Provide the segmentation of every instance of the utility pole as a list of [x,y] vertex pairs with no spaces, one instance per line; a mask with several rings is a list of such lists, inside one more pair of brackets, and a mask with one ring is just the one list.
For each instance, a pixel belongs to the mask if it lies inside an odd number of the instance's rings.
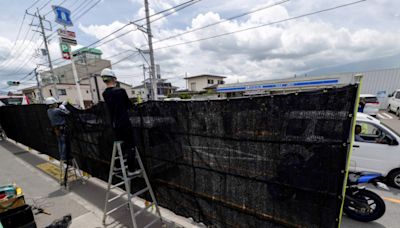
[[149,7],[148,0],[144,0],[145,8],[146,19],[147,25],[147,32],[149,49],[150,61],[150,80],[152,88],[152,94],[151,98],[154,100],[158,100],[157,85],[157,81],[155,75],[155,70],[154,57],[152,39],[151,26],[150,22]]
[[41,84],[39,80],[37,69],[36,67],[34,70],[34,71],[37,83],[37,86],[39,90],[39,102],[42,103],[44,102],[43,92]]
[[80,106],[83,110],[85,108],[84,104],[81,90],[80,86],[77,72],[75,63],[73,58],[73,54],[71,50],[70,55],[71,61],[73,73],[74,78],[78,96]]
[[101,101],[100,93],[97,79],[97,75],[93,74],[90,76],[94,78],[94,80],[96,89],[97,97],[97,103]]
[[57,100],[58,98],[58,92],[53,67],[51,59],[50,54],[48,47],[48,43],[46,34],[45,33],[45,29],[43,24],[43,20],[47,21],[49,23],[51,22],[47,20],[39,14],[41,13],[37,7],[37,11],[35,14],[31,14],[27,12],[25,12],[29,15],[36,17],[38,17],[39,21],[39,26],[40,24],[41,31],[34,30],[40,33],[42,35],[45,47],[47,58],[49,63],[50,73],[53,84],[54,93],[53,95]]
[[88,60],[86,56],[86,52],[84,55],[84,60],[86,71],[86,77],[88,78],[90,93],[92,102],[94,103],[94,95],[92,85],[92,79],[91,81],[92,77],[90,73],[89,75],[88,62]]
[[185,72],[186,88],[186,90],[190,90],[188,88],[188,77],[187,79],[188,75],[187,77],[187,72]]

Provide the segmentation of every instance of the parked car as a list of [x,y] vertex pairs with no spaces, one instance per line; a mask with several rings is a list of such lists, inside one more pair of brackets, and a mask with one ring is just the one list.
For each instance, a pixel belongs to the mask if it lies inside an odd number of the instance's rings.
[[395,187],[400,188],[400,137],[397,133],[381,123],[378,119],[362,113],[358,113],[356,120],[356,128],[358,128],[359,132],[355,131],[355,137],[352,154],[350,160],[350,170],[355,171],[364,171],[381,173],[385,178],[388,184]]
[[397,90],[393,92],[393,93],[389,95],[387,111],[396,113],[397,116],[400,116],[400,89]]
[[360,97],[360,103],[363,102],[365,103],[364,110],[363,108],[363,113],[364,113],[368,114],[372,116],[376,116],[377,115],[379,111],[380,105],[379,101],[376,95],[368,94],[361,94]]

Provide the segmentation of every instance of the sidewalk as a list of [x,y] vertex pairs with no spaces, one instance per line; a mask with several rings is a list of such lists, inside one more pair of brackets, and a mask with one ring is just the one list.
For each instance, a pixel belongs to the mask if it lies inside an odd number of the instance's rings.
[[[92,178],[85,184],[78,182],[72,183],[68,191],[61,188],[56,179],[36,167],[41,164],[48,163],[48,156],[41,155],[35,151],[30,150],[25,146],[5,140],[0,142],[0,185],[15,183],[22,188],[26,200],[28,204],[44,209],[52,215],[40,214],[35,215],[35,220],[38,227],[44,227],[50,224],[51,222],[68,214],[72,215],[72,223],[70,227],[82,228],[103,227],[102,222],[106,183],[96,178]],[[107,218],[106,227],[132,227],[128,209],[120,209]],[[196,227],[196,225],[189,220],[176,215],[169,211],[161,208],[164,221],[168,221],[164,227]],[[143,227],[156,218],[151,212],[143,212],[137,219],[138,226]],[[144,207],[144,201],[140,199],[135,199],[136,211],[140,207]],[[162,223],[158,222],[150,227],[162,227]],[[120,204],[125,201],[121,199],[115,204]],[[119,194],[117,189],[114,195]]]

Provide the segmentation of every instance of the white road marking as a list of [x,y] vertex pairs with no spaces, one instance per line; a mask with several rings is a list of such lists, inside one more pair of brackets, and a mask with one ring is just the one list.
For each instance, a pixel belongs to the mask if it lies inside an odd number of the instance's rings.
[[394,118],[390,115],[386,113],[381,113],[385,116],[389,118],[387,119],[392,119]]
[[387,119],[379,113],[378,112],[377,117],[379,117],[379,119]]

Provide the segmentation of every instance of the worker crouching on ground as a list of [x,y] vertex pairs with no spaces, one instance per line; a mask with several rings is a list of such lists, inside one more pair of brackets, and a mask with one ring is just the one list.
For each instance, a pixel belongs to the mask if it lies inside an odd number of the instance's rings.
[[[63,164],[67,161],[71,159],[69,156],[70,152],[70,144],[68,130],[66,123],[66,118],[70,113],[66,108],[67,102],[63,102],[60,106],[57,101],[54,97],[47,97],[45,103],[50,107],[47,111],[48,116],[50,120],[50,122],[57,137],[58,147],[59,151],[60,165],[60,184],[66,183],[66,179],[67,175],[64,174],[67,172],[63,172]],[[64,177],[64,182],[62,181],[62,177]]]
[[114,131],[117,141],[123,141],[122,146],[122,151],[125,157],[127,155],[128,167],[128,175],[135,175],[135,152],[133,138],[133,131],[131,123],[129,119],[129,110],[133,107],[131,102],[128,97],[127,93],[124,89],[117,86],[117,79],[114,72],[110,69],[106,68],[102,70],[101,75],[103,81],[107,87],[103,93],[104,100],[107,105],[109,112],[111,120],[112,127]]

